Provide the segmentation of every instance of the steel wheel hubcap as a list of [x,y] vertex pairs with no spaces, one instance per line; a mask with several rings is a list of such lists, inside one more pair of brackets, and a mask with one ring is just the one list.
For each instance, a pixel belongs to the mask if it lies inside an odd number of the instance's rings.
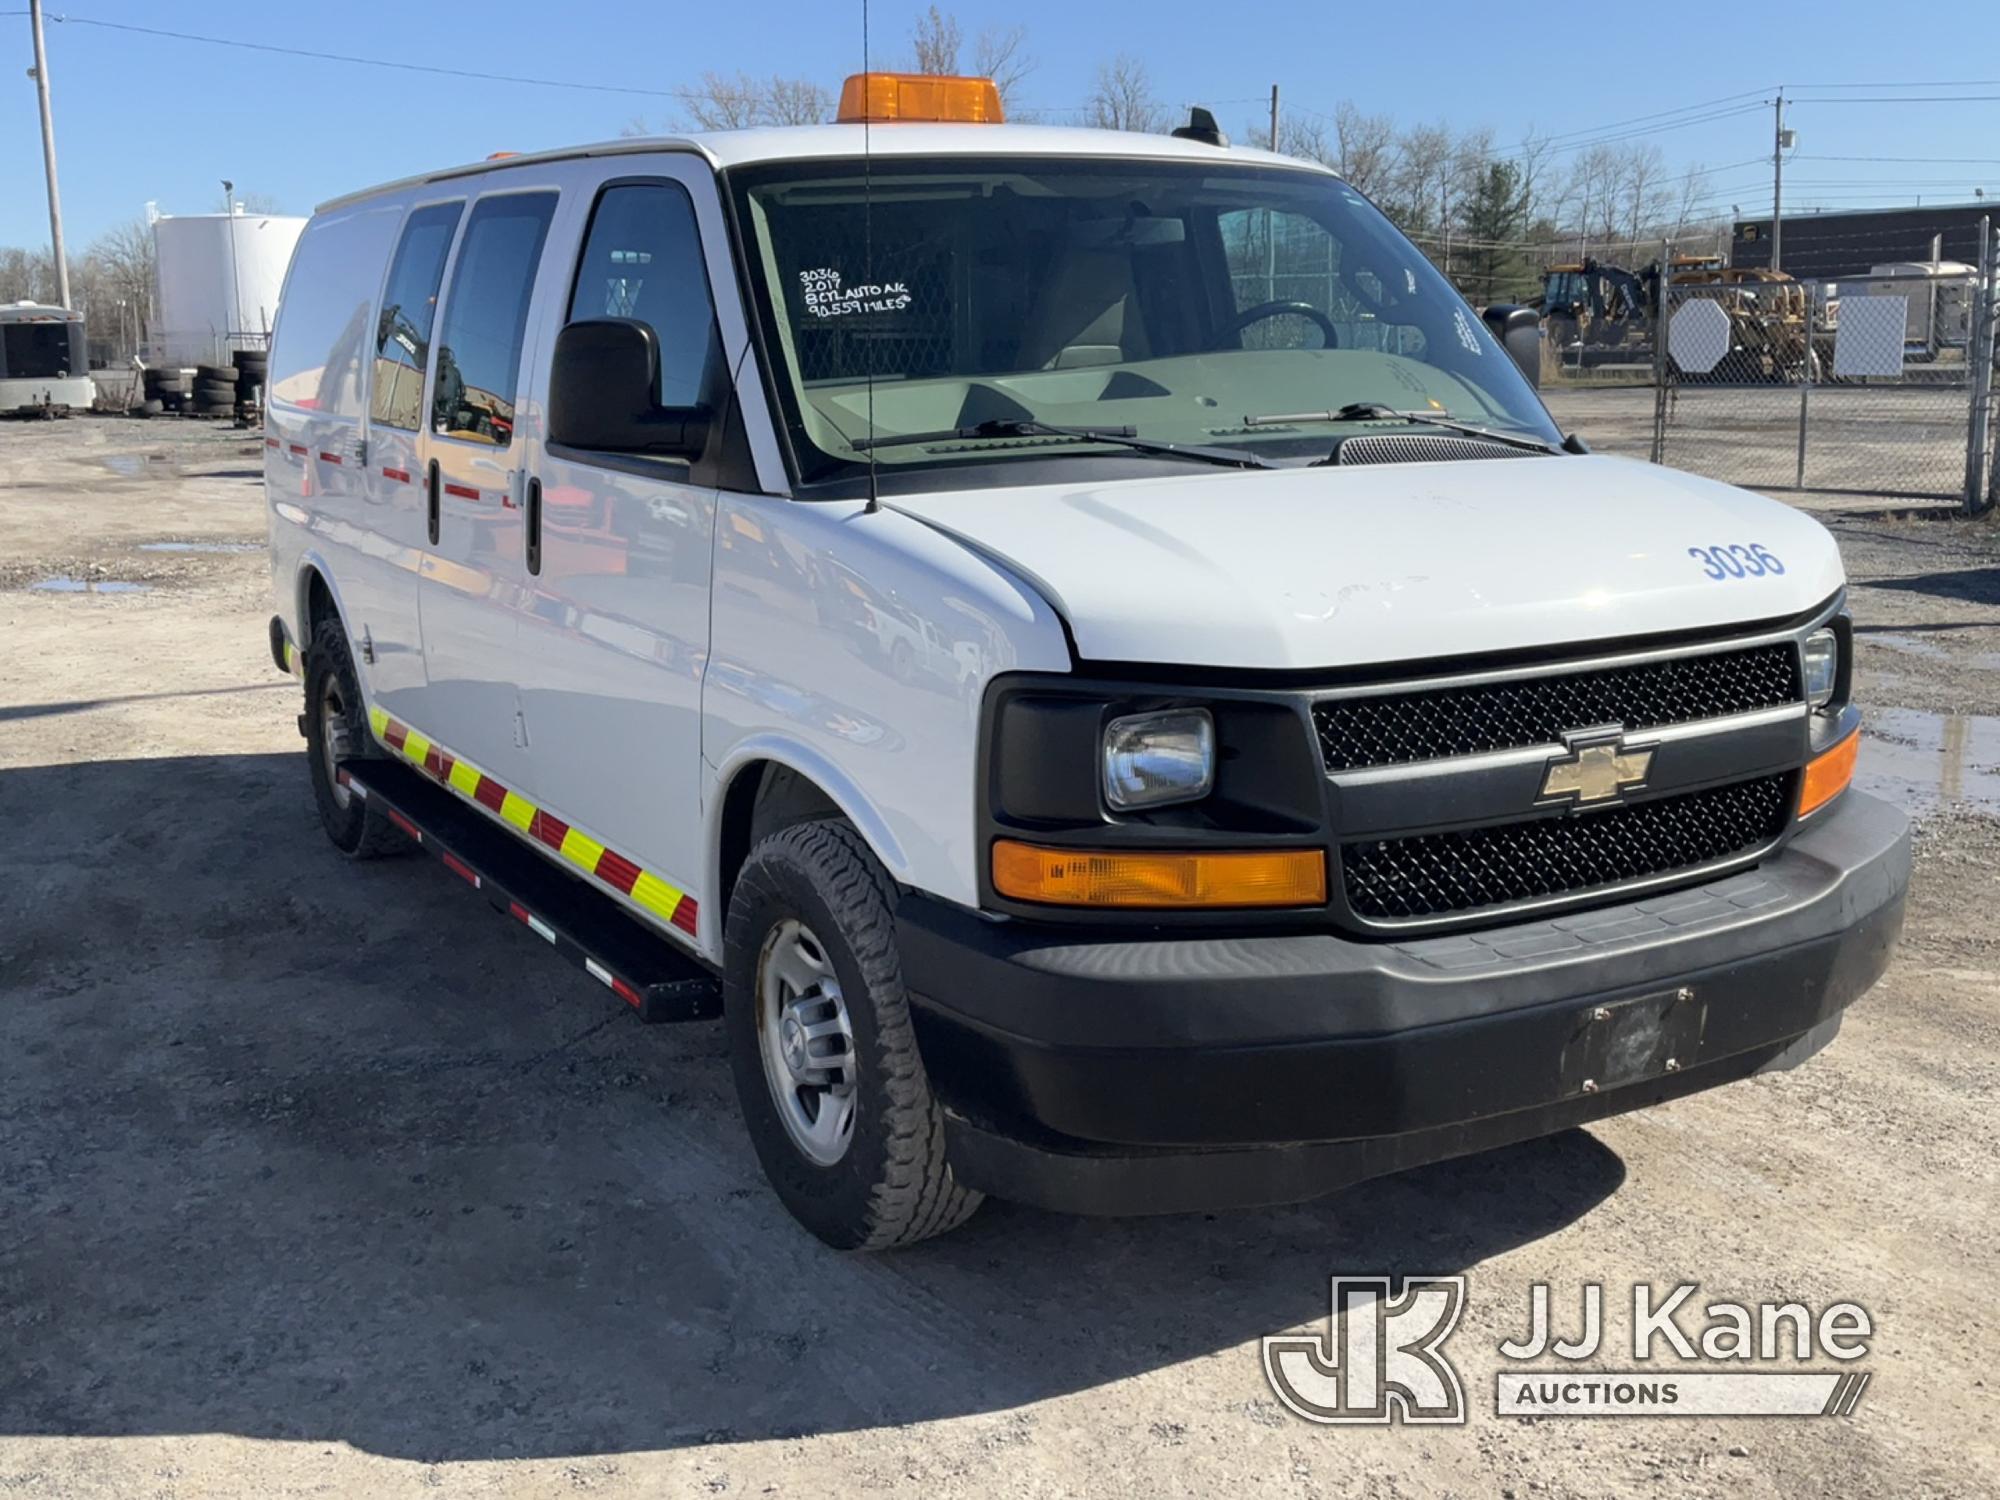
[[786,918],[771,929],[760,953],[757,971],[758,1035],[764,1075],[779,1117],[794,1145],[813,1163],[830,1167],[844,1156],[852,1140],[856,1097],[855,1046],[847,1008],[831,961],[812,930],[795,918]]
[[338,763],[351,754],[350,739],[345,701],[337,679],[329,674],[320,696],[319,713],[321,732],[321,753],[325,775],[335,806],[343,812],[350,806],[352,795],[350,789],[339,780]]

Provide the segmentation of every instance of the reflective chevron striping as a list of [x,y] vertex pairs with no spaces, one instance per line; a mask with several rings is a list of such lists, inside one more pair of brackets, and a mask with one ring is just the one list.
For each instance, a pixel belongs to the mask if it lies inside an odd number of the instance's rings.
[[507,788],[470,763],[375,706],[369,708],[369,723],[375,738],[434,781],[497,816],[520,833],[560,855],[562,860],[666,923],[693,937],[698,932],[698,903],[694,897]]

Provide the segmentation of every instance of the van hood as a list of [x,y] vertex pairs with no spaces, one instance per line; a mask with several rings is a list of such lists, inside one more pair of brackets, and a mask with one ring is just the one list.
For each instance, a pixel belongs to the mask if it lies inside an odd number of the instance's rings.
[[[1674,470],[1612,457],[1568,456],[1341,468],[1211,472],[1083,486],[1039,486],[886,498],[883,504],[923,521],[1030,581],[1067,620],[1081,657],[1096,661],[1289,670],[1406,661],[1715,627],[1800,614],[1827,600],[1844,583],[1834,539],[1813,519],[1777,501]],[[1695,553],[1734,545],[1762,547],[1784,570],[1736,576]]]

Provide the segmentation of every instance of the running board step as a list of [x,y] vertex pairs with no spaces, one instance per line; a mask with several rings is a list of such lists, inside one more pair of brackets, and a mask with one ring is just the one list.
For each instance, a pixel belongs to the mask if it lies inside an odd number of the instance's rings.
[[336,772],[341,783],[383,812],[414,841],[481,894],[498,911],[524,924],[567,960],[613,991],[649,1023],[709,1019],[721,1015],[720,980],[668,939],[654,934],[608,899],[559,870],[410,769],[380,758],[343,760]]

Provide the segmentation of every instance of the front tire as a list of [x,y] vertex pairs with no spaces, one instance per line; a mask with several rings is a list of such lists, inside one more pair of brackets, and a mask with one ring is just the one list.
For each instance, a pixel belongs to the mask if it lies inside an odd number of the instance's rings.
[[956,1182],[945,1157],[943,1116],[918,1056],[894,938],[892,885],[886,873],[851,825],[831,820],[797,824],[766,837],[753,848],[734,887],[725,936],[725,1019],[740,1106],[765,1174],[785,1206],[805,1227],[834,1248],[874,1250],[906,1245],[957,1227],[977,1209],[983,1195]]
[[343,624],[331,615],[316,625],[306,655],[304,718],[313,791],[324,830],[337,849],[352,859],[372,859],[409,852],[415,845],[382,813],[338,782],[335,772],[340,761],[377,755]]

